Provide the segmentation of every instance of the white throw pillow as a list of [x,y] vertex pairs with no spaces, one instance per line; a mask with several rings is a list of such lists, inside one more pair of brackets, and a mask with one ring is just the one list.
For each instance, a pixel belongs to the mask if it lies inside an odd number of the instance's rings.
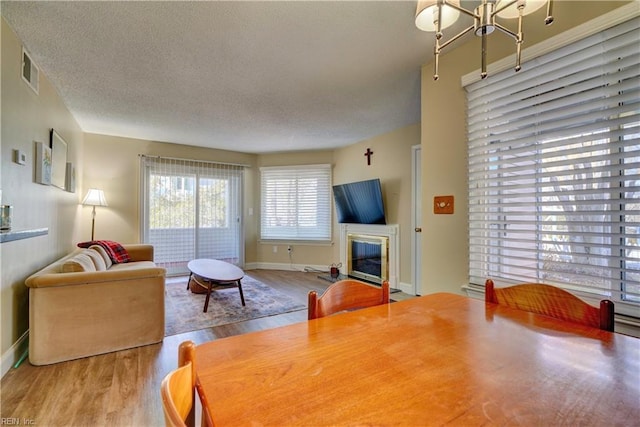
[[109,269],[112,265],[113,263],[111,259],[106,251],[102,246],[98,245],[93,245],[88,248],[99,253],[103,259],[104,260],[106,269]]

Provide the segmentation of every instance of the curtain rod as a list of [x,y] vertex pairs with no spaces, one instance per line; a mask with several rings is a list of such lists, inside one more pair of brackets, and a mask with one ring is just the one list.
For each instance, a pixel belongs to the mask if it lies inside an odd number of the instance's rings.
[[139,157],[144,157],[152,159],[172,160],[183,161],[203,163],[214,164],[218,165],[233,166],[249,168],[252,166],[247,164],[232,163],[202,160],[190,159],[170,157],[158,156],[154,156],[142,154],[138,154]]

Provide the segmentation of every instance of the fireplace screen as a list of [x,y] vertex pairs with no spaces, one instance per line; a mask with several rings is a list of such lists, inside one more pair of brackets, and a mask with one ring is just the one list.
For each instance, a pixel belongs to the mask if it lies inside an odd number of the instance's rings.
[[347,234],[348,264],[348,276],[379,284],[388,279],[388,237],[364,235]]

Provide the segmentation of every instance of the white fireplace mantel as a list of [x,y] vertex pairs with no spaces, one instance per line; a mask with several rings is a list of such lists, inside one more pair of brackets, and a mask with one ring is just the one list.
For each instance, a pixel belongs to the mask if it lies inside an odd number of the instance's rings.
[[357,234],[386,237],[389,239],[389,252],[388,256],[389,270],[389,284],[392,289],[398,288],[399,278],[399,253],[400,249],[399,240],[399,224],[382,225],[366,224],[340,224],[340,259],[343,265],[344,271],[348,271],[347,258],[347,234]]

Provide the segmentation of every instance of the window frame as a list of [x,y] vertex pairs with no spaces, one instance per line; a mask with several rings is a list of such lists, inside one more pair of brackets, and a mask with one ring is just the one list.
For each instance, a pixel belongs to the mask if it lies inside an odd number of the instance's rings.
[[[287,242],[323,244],[331,242],[332,230],[332,168],[330,164],[315,164],[311,165],[260,167],[260,242]],[[320,191],[316,192],[301,193],[305,188],[309,188],[309,180],[316,181],[321,187]],[[282,215],[277,219],[273,214],[275,209]],[[277,222],[283,223],[283,219],[289,225],[273,225]],[[305,218],[309,221],[306,225],[301,223]],[[301,198],[305,198],[305,203],[301,203]],[[270,184],[279,181],[275,186]]]

